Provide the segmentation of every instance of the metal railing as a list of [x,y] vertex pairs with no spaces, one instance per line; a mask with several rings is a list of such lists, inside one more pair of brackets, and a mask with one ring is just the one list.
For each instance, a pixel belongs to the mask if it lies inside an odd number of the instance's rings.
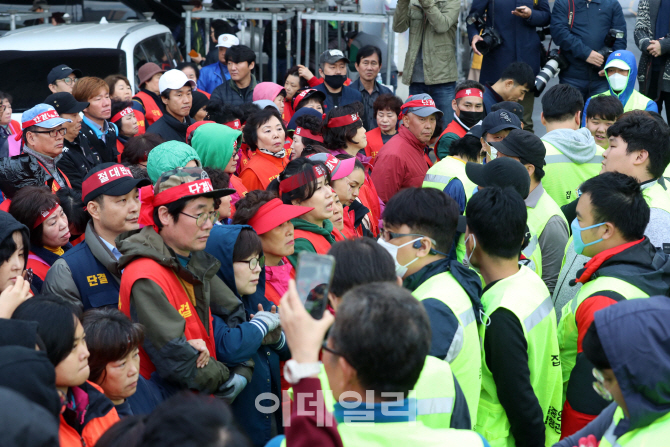
[[16,26],[17,22],[21,22],[27,20],[39,19],[41,18],[45,19],[46,24],[50,18],[52,13],[48,10],[48,6],[43,12],[22,12],[9,10],[7,14],[0,14],[0,23],[10,23],[10,30],[12,31],[16,30]]

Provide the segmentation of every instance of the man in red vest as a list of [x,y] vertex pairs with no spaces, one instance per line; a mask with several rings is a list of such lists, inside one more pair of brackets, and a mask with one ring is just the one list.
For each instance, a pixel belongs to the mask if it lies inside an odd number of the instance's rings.
[[471,80],[467,80],[456,85],[455,96],[451,105],[453,112],[454,118],[442,133],[435,144],[435,152],[438,160],[445,158],[450,155],[450,147],[453,142],[461,138],[475,125],[486,117],[484,109],[483,98],[484,88],[480,83]]
[[123,271],[120,288],[119,309],[135,322],[142,324],[145,328],[146,338],[140,350],[140,373],[148,380],[154,371],[171,386],[211,394],[232,401],[251,379],[252,364],[245,362],[231,369],[214,358],[216,351],[212,313],[219,315],[231,326],[246,321],[243,305],[216,274],[219,264],[215,258],[204,251],[210,231],[219,217],[214,204],[215,199],[234,193],[234,189],[214,189],[206,172],[199,168],[178,168],[162,174],[155,185],[141,188],[141,205],[139,222],[144,228],[118,236],[116,243],[122,256],[119,260],[119,269]]
[[165,70],[161,69],[157,64],[151,62],[147,62],[138,70],[138,74],[140,90],[133,98],[133,103],[134,109],[144,114],[145,118],[145,128],[147,128],[156,121],[162,117],[165,111],[163,103],[160,98],[159,81]]

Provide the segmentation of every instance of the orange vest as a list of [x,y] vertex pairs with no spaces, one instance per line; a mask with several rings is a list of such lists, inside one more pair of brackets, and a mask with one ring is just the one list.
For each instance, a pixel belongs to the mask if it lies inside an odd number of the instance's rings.
[[145,110],[145,125],[147,128],[163,116],[163,114],[160,108],[156,103],[152,97],[145,92],[141,91],[134,96],[137,98],[139,98],[143,105]]
[[348,239],[347,238],[339,229],[338,229],[334,227],[332,232],[331,233],[331,234],[334,238],[336,242],[340,242]]
[[[313,246],[317,254],[327,254],[331,247],[331,243],[324,237],[318,234],[311,232],[299,229],[294,229],[294,239],[298,239],[300,238],[308,240]],[[294,268],[298,268],[295,265]]]
[[280,159],[258,151],[250,160],[246,167],[240,175],[240,179],[244,185],[249,190],[266,190],[271,181],[279,176],[284,169],[289,160],[285,157]]
[[239,157],[237,168],[236,168],[238,175],[245,169],[248,164],[249,160],[250,160],[256,152],[252,151],[246,143],[242,143],[240,146]]
[[124,148],[124,144],[117,138],[116,144],[119,155],[117,156],[117,160],[120,164],[121,160],[121,155],[123,152]]
[[382,139],[381,129],[378,127],[372,130],[371,130],[366,133],[367,141],[367,145],[365,148],[365,152],[366,156],[372,157],[370,162],[373,166],[376,158],[384,143]]
[[369,174],[366,174],[365,182],[361,187],[359,195],[360,202],[371,211],[367,214],[370,220],[370,230],[376,238],[379,234],[379,221],[381,218],[381,210],[379,202],[379,197],[375,187]]
[[137,110],[133,110],[135,116],[137,120],[139,127],[138,133],[135,135],[140,135],[144,134],[146,130],[145,121],[145,116],[142,112]]
[[[67,423],[61,413],[59,428],[59,443],[61,447],[75,447],[94,446],[102,435],[113,425],[120,420],[116,408],[112,408],[106,415],[91,420],[84,426],[81,436],[76,430]],[[100,393],[104,393],[103,388],[87,380],[87,384],[97,389]]]
[[[243,198],[247,194],[248,190],[247,189],[242,182],[238,177],[234,175],[230,175],[230,186],[234,188],[239,196],[239,198]],[[234,216],[236,209],[235,204],[231,202],[231,212],[230,219]]]
[[[443,136],[448,133],[452,133],[458,135],[460,139],[465,136],[467,132],[460,124],[457,120],[453,119],[450,123],[441,134],[437,140],[434,145],[434,150],[437,162],[441,159],[438,157],[437,150],[439,143],[442,137]],[[432,162],[430,164],[432,167]]]
[[[120,286],[119,309],[130,319],[130,296],[133,284],[139,279],[148,279],[156,283],[164,292],[169,302],[185,320],[184,334],[187,340],[198,339],[204,340],[210,353],[216,353],[211,312],[208,308],[208,325],[206,329],[176,273],[170,268],[163,266],[148,258],[139,258],[131,262],[125,269]],[[140,345],[140,372],[144,378],[149,379],[151,375],[156,369],[144,349]]]

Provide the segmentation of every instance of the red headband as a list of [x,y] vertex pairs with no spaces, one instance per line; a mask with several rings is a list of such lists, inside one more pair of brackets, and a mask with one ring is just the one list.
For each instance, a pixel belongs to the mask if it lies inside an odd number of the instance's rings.
[[360,120],[360,116],[357,113],[353,114],[347,115],[340,117],[330,119],[327,124],[327,127],[330,128],[342,127],[347,125],[352,124]]
[[[301,187],[305,185],[311,181],[311,179],[308,179],[305,173],[300,173],[287,178],[281,181],[279,185],[279,192],[280,196],[284,194],[292,191]],[[325,175],[326,173],[322,166],[317,165],[312,167],[313,173],[317,179]]]
[[22,129],[15,137],[16,142],[21,139],[23,134],[23,129],[27,129],[28,127],[33,126],[45,121],[56,118],[61,118],[56,110],[49,110],[36,116],[31,120],[25,121],[27,122],[22,122]]
[[455,95],[455,99],[459,99],[465,97],[470,97],[468,96],[483,98],[483,94],[482,90],[481,90],[473,88],[471,89],[465,89],[461,90]]
[[60,206],[57,202],[50,210],[42,211],[33,225],[33,229],[37,228],[54,213]]
[[400,121],[404,116],[404,111],[409,108],[433,107],[436,107],[435,102],[431,99],[422,99],[420,100],[412,100],[405,103],[401,106],[401,112],[398,117]]
[[302,91],[297,95],[293,98],[292,104],[294,109],[306,96],[312,92],[318,91],[315,89],[307,89]]
[[241,123],[239,119],[234,119],[236,120],[224,123],[222,124],[236,130],[240,129],[241,125]]
[[132,113],[133,113],[133,109],[130,107],[128,107],[123,109],[113,116],[110,121],[115,123],[115,122],[119,120],[123,117]]
[[214,191],[210,178],[206,178],[172,187],[164,191],[154,195],[154,187],[150,185],[140,188],[141,205],[140,214],[138,221],[139,225],[152,226],[158,234],[159,230],[155,223],[153,216],[155,208],[164,205],[174,202],[184,197],[193,196],[209,192]]
[[82,197],[84,198],[88,196],[88,194],[101,187],[110,181],[117,180],[124,177],[129,177],[133,178],[132,172],[127,168],[119,164],[116,164],[112,166],[95,173],[85,180],[82,184]]
[[324,141],[322,136],[314,134],[308,129],[297,127],[295,131],[295,135],[300,135],[298,136],[309,138],[315,141],[323,143]]

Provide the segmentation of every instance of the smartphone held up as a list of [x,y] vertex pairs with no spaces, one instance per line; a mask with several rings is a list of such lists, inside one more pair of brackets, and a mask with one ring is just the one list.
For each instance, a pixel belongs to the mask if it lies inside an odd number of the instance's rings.
[[300,298],[308,313],[315,319],[321,319],[328,305],[328,295],[334,272],[335,262],[334,257],[327,255],[323,255],[307,252],[301,252],[298,257],[298,265],[296,277],[296,287]]

